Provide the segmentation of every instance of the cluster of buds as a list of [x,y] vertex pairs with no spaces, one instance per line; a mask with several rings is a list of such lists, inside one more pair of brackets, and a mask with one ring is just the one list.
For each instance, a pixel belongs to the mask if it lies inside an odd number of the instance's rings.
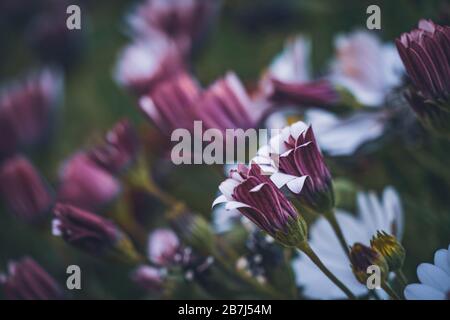
[[8,268],[8,274],[0,275],[0,287],[5,297],[11,300],[60,300],[64,298],[63,291],[54,278],[47,273],[39,264],[29,257],[23,257],[20,261],[10,262]]
[[420,20],[418,28],[403,34],[396,41],[397,48],[412,83],[412,87],[407,95],[408,101],[422,123],[427,127],[442,135],[450,137],[450,49],[449,45],[450,41],[450,27],[438,25],[429,20]]

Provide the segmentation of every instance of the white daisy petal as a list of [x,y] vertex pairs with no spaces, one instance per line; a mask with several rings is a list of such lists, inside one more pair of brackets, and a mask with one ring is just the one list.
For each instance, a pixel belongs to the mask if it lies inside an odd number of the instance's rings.
[[212,204],[212,207],[217,206],[215,205],[220,204],[228,201],[227,197],[223,195],[220,195],[220,196],[216,198]]
[[298,177],[294,179],[287,182],[287,186],[289,189],[291,191],[296,194],[300,194],[300,193],[303,188],[305,182],[308,177],[309,176],[301,176],[303,177]]
[[421,263],[417,269],[417,274],[419,279],[421,283],[427,285],[436,289],[440,291],[445,292],[450,291],[450,276],[446,272],[439,268],[434,265],[427,263]]
[[236,201],[230,201],[225,204],[225,209],[228,210],[233,210],[246,207],[250,208],[250,206],[244,203]]
[[277,188],[281,188],[285,185],[290,181],[298,178],[299,177],[279,172],[275,172],[270,178],[272,181],[277,187]]
[[444,293],[432,287],[426,285],[418,284],[410,284],[405,288],[404,293],[406,299],[409,300],[445,300],[445,297],[446,298]]
[[443,249],[439,249],[441,250],[436,251],[434,257],[434,264],[445,272],[450,276],[450,265],[447,259],[447,258],[449,254],[448,250]]

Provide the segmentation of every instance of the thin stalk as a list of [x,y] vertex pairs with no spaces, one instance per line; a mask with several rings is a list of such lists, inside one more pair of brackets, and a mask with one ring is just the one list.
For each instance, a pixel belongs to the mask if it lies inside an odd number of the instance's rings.
[[349,259],[350,259],[349,247],[346,241],[341,228],[340,227],[335,215],[334,211],[332,211],[324,215],[330,224],[338,239],[341,246]]
[[395,273],[403,289],[408,283],[408,281],[406,277],[401,269],[400,269],[396,271],[395,272]]
[[381,285],[381,286],[385,292],[386,291],[391,298],[391,299],[396,300],[400,300],[400,298],[397,294],[387,282],[383,282]]
[[332,272],[326,267],[312,249],[307,242],[304,242],[304,244],[299,246],[298,249],[305,253],[326,276],[338,287],[345,293],[348,298],[352,300],[356,300],[355,296],[340,280],[336,278]]

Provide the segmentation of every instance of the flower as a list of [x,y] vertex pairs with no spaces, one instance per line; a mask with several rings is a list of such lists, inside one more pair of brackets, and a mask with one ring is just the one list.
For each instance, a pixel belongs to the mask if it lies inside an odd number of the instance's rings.
[[34,222],[39,219],[45,214],[49,212],[53,202],[53,197],[48,186],[32,164],[23,156],[17,155],[3,162],[0,168],[0,192],[8,206],[18,217],[28,222]]
[[96,209],[105,205],[113,200],[120,193],[120,184],[118,180],[107,171],[98,165],[91,159],[87,153],[82,152],[78,152],[65,162],[59,173],[60,184],[57,197],[59,201],[67,203],[86,209]]
[[430,20],[419,20],[418,28],[411,31],[412,32],[402,34],[396,41],[397,48],[413,86],[407,95],[409,103],[424,125],[440,133],[448,134],[450,131],[448,124],[450,120],[450,52],[449,46],[450,38],[450,27],[437,25]]
[[307,235],[307,228],[306,223],[301,216],[288,200],[268,177],[262,174],[261,169],[257,164],[252,164],[249,168],[243,165],[239,165],[237,170],[231,170],[229,178],[220,184],[219,188],[222,193],[214,202],[213,206],[220,203],[225,203],[225,209],[237,209],[261,229],[277,240],[281,243],[287,246],[295,247],[305,242]]
[[434,257],[434,264],[426,263],[421,263],[417,269],[417,273],[420,283],[409,284],[404,291],[405,298],[409,300],[450,300],[450,245],[447,249],[441,249],[436,251]]
[[98,146],[89,152],[89,154],[96,163],[113,174],[118,173],[128,166],[136,157],[139,147],[139,143],[137,133],[128,119],[123,119],[114,125],[114,126],[106,135],[104,144]]
[[176,129],[181,128],[191,130],[195,119],[193,109],[196,102],[200,94],[200,88],[197,82],[191,76],[186,73],[180,73],[175,76],[169,81],[165,81],[161,83],[150,93],[141,97],[139,104],[141,111],[148,117],[149,117],[162,133],[168,136]]
[[403,265],[405,258],[406,253],[405,250],[401,244],[396,238],[396,237],[389,234],[384,231],[378,231],[375,237],[375,234],[371,241],[371,247],[378,251],[385,259],[389,267],[389,271],[396,271],[401,269]]
[[156,38],[149,41],[136,40],[121,51],[114,72],[114,76],[118,84],[126,88],[139,95],[147,93],[153,89],[159,82],[169,79],[177,73],[184,69],[183,64],[175,47],[164,38]]
[[60,74],[53,70],[47,69],[43,69],[11,85],[3,87],[0,92],[0,154],[9,154],[15,151],[20,147],[33,145],[41,141],[49,130],[52,118],[58,99],[61,95],[62,91],[62,78]]
[[145,265],[141,265],[131,274],[131,278],[133,282],[134,282],[141,287],[146,290],[155,292],[159,292],[163,289],[164,285],[164,281],[165,275],[164,271],[150,266]]
[[127,20],[131,30],[136,37],[152,40],[156,37],[166,37],[174,42],[180,50],[186,55],[190,52],[194,44],[204,32],[218,8],[219,2],[215,0],[186,0],[182,1],[172,0],[146,0],[128,15]]
[[[381,230],[393,235],[398,239],[402,239],[403,227],[403,213],[400,199],[396,191],[391,187],[386,187],[383,193],[382,201],[378,200],[374,193],[357,193],[357,206],[358,212],[357,216],[338,209],[336,213],[336,218],[341,226],[347,243],[351,245],[358,242],[366,246],[370,246],[370,239],[377,231]],[[310,237],[309,244],[327,267],[354,293],[359,296],[367,294],[368,290],[366,286],[359,283],[355,278],[349,265],[349,261],[330,225],[324,217],[320,216],[310,227]],[[297,285],[303,288],[303,293],[306,297],[316,299],[340,299],[345,297],[341,291],[321,273],[302,252],[293,262],[293,268],[296,275]]]
[[367,269],[371,266],[378,266],[380,269],[381,282],[385,281],[389,271],[387,263],[382,255],[376,250],[370,247],[364,245],[360,243],[355,243],[350,249],[350,260],[353,273],[358,281],[362,284],[366,285],[368,278],[371,275],[367,273]]
[[283,129],[280,134],[276,135],[270,139],[269,144],[260,148],[254,161],[263,165],[263,169],[272,174],[270,178],[279,189],[285,186],[298,197],[302,204],[314,210],[319,213],[327,213],[333,208],[334,200],[331,175],[324,161],[324,159],[315,139],[312,127],[308,127],[305,123],[299,121]]
[[180,248],[180,242],[176,234],[172,230],[168,229],[158,229],[150,234],[148,242],[148,254],[150,261],[160,266],[165,266],[169,265],[175,261],[177,255]]
[[58,300],[64,298],[63,291],[54,278],[49,275],[39,264],[29,257],[25,257],[17,261],[13,261],[9,263],[8,268],[9,271],[7,275],[0,275],[0,286],[6,298],[10,300]]
[[137,260],[137,255],[128,237],[111,221],[92,213],[67,204],[57,203],[54,208],[53,211],[55,217],[52,224],[52,232],[54,236],[60,236],[68,243],[95,256],[104,255],[114,257]]
[[384,132],[385,127],[384,112],[366,112],[362,111],[356,112],[349,116],[341,118],[327,111],[315,109],[317,110],[308,110],[305,115],[305,121],[313,126],[316,139],[324,152],[331,156],[348,156],[353,154],[363,145],[380,137]]
[[377,106],[381,105],[390,89],[400,84],[403,71],[401,61],[393,45],[389,44],[382,44],[378,38],[370,32],[357,30],[347,35],[339,35],[335,41],[336,51],[336,57],[332,64],[332,71],[328,78],[337,86],[341,86],[350,91],[357,100],[362,104],[368,106]]
[[298,36],[288,41],[285,46],[284,51],[275,58],[270,66],[267,74],[262,81],[262,89],[269,98],[269,99],[278,104],[287,103],[291,103],[305,105],[314,105],[318,106],[335,104],[339,98],[337,93],[329,81],[324,79],[316,81],[311,80],[309,69],[310,59],[310,41],[306,38],[302,36]]

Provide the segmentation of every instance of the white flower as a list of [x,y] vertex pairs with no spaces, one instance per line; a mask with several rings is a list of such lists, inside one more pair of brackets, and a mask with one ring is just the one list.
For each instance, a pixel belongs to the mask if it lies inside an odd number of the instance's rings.
[[316,109],[307,111],[305,115],[306,122],[312,125],[318,143],[324,152],[331,156],[341,156],[352,155],[362,145],[367,142],[377,139],[383,134],[385,125],[383,118],[384,113],[380,112],[356,112],[345,118],[340,118],[330,112]]
[[309,39],[302,36],[298,36],[287,41],[283,51],[277,56],[275,58],[269,68],[269,72],[272,77],[284,82],[306,82],[310,80],[310,72],[309,68],[311,47]]
[[[341,210],[336,210],[336,216],[348,244],[352,245],[357,242],[369,246],[371,237],[379,230],[385,231],[401,239],[403,227],[403,213],[400,199],[396,191],[391,186],[384,189],[382,201],[379,201],[374,192],[364,193],[359,193],[357,197],[358,215],[354,216]],[[329,269],[356,295],[360,296],[368,293],[367,287],[359,283],[354,276],[350,267],[350,263],[328,221],[321,216],[310,228],[310,246]],[[345,295],[322,273],[307,256],[302,253],[293,262],[293,266],[297,284],[303,288],[303,292],[306,297],[316,299],[344,299]]]
[[330,78],[335,84],[343,86],[351,92],[360,103],[369,106],[378,106],[382,104],[387,93],[390,89],[400,83],[402,74],[404,69],[396,49],[392,44],[383,45],[379,39],[371,33],[366,31],[356,31],[347,35],[339,35],[335,42],[336,52],[336,57],[332,64],[332,73]]
[[411,300],[446,300],[450,299],[450,244],[448,249],[441,249],[435,252],[434,259],[434,264],[427,263],[423,263],[418,266],[417,271],[418,278],[421,283],[410,284],[405,288],[404,293],[406,299]]

